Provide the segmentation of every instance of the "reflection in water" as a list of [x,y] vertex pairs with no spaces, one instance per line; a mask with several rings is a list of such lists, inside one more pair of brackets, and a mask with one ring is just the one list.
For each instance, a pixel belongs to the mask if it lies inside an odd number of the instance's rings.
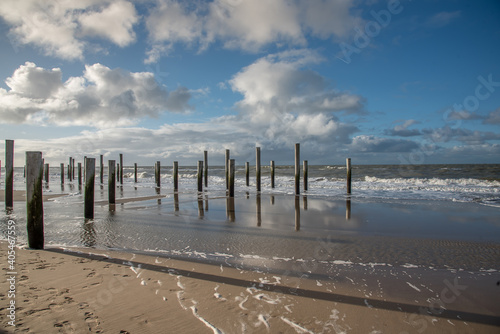
[[229,195],[226,199],[226,215],[230,222],[235,222],[236,218],[235,211],[235,204],[234,197],[229,197]]
[[116,205],[113,203],[109,203],[109,210],[110,212],[114,212],[116,209]]
[[270,195],[270,201],[271,205],[274,205],[275,203],[275,199],[274,195]]
[[350,220],[351,218],[351,200],[349,196],[346,201],[346,220]]
[[198,201],[197,199],[198,205],[198,215],[200,219],[203,219],[204,215],[203,198],[202,193],[199,192],[198,195]]
[[[157,188],[159,187],[155,188],[155,191],[157,195],[160,195],[160,192],[161,188]],[[157,199],[157,204],[160,205],[161,205],[162,201],[161,203],[161,198]]]
[[295,196],[295,230],[298,231],[300,230],[300,196]]
[[303,198],[303,207],[306,212],[308,208],[308,206],[307,195],[304,195]]
[[179,197],[178,192],[174,192],[174,211],[177,212],[179,211]]
[[262,222],[261,205],[261,194],[259,193],[257,193],[256,198],[256,206],[257,222],[257,226],[260,227]]
[[94,221],[90,219],[85,219],[84,224],[83,222],[82,228],[83,228],[80,234],[81,241],[83,245],[87,247],[91,247],[95,246],[96,242],[97,234],[95,230],[94,223]]

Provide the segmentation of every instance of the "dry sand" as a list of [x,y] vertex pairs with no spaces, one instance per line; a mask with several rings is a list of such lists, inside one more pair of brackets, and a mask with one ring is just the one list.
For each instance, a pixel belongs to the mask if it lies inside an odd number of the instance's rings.
[[[406,333],[499,333],[499,318],[479,305],[472,308],[477,313],[453,311],[458,305],[447,305],[447,311],[429,315],[419,311],[419,305],[424,305],[426,296],[415,297],[402,292],[396,297],[391,294],[366,298],[366,291],[361,292],[338,283],[332,291],[332,284],[302,278],[297,289],[297,278],[194,262],[105,250],[49,248],[45,250],[16,249],[16,327],[9,326],[6,320],[9,285],[5,279],[0,281],[2,327],[8,332],[49,333]],[[0,242],[2,265],[5,277],[7,270],[7,242]],[[467,303],[480,303],[465,292],[461,295]],[[415,299],[411,303],[401,301]]]

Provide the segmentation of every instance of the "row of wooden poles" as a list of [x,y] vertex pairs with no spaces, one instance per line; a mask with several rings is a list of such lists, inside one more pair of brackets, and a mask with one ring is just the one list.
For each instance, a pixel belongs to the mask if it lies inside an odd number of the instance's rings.
[[[42,185],[45,168],[45,181],[49,182],[49,165],[44,163],[41,152],[31,152],[26,152],[25,176],[26,180],[27,215],[28,242],[30,248],[43,249],[43,215]],[[95,158],[84,157],[84,164],[85,181],[84,190],[84,218],[89,219],[94,219]],[[13,174],[14,140],[6,140],[6,160],[5,164],[6,174],[5,203],[6,208],[13,207]],[[115,160],[108,160],[108,204],[115,204],[115,197],[116,179],[123,185],[123,154],[120,154],[120,162],[117,167]],[[225,165],[226,189],[229,197],[234,197],[235,174],[235,159],[230,159],[230,150],[225,151]],[[199,192],[203,191],[203,182],[208,187],[208,152],[204,150],[204,161],[198,161],[197,170],[197,187]],[[300,145],[298,142],[295,146],[295,194],[300,195]],[[261,170],[260,147],[256,147],[256,191],[261,192]],[[75,177],[75,159],[70,156],[68,167],[68,178],[71,182]],[[178,192],[178,161],[173,162],[173,177],[174,191]],[[347,194],[351,194],[351,160],[347,157]],[[159,160],[155,164],[155,185],[160,188],[161,172],[161,164]],[[304,190],[308,191],[308,160],[303,160],[304,180]],[[100,182],[104,184],[103,167],[103,155],[100,155]],[[275,164],[271,160],[271,187],[274,188]],[[246,185],[249,186],[249,177],[250,171],[249,162],[245,162]],[[78,162],[78,182],[82,186],[82,165]],[[64,183],[64,164],[61,162],[61,183]],[[134,178],[137,183],[137,163],[134,163]]]

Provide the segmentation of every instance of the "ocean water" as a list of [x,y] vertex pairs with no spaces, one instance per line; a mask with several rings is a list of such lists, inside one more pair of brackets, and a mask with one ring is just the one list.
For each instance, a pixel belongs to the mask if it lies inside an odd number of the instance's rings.
[[[352,167],[352,195],[346,196],[346,166],[309,166],[308,191],[304,192],[301,183],[301,196],[294,196],[294,166],[276,166],[276,188],[270,188],[270,167],[262,166],[262,192],[255,191],[255,170],[251,168],[249,188],[245,184],[244,166],[238,167],[236,173],[236,194],[234,200],[226,198],[224,167],[210,167],[208,185],[201,194],[196,191],[196,167],[179,167],[179,193],[172,192],[172,167],[162,167],[161,189],[155,188],[153,166],[138,167],[138,183],[133,182],[133,167],[124,167],[124,184],[116,189],[116,199],[160,195],[160,198],[122,203],[110,208],[107,204],[107,170],[103,170],[105,184],[100,185],[97,171],[95,197],[95,219],[90,221],[83,218],[83,197],[81,187],[74,181],[61,185],[59,168],[51,168],[49,184],[44,184],[44,194],[65,194],[44,203],[46,245],[116,249],[249,267],[288,270],[295,265],[314,267],[317,274],[327,274],[331,266],[341,264],[432,267],[471,270],[500,270],[500,165],[434,165],[402,166],[364,165]],[[26,243],[26,211],[24,202],[16,202],[12,211],[3,210],[0,219],[0,235],[5,239],[7,219],[15,219],[18,226],[18,243]],[[15,168],[14,189],[25,190],[23,168]]]

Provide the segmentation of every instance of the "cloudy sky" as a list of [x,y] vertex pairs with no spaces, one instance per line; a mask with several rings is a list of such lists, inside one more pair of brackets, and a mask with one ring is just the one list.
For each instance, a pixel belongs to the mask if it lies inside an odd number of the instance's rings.
[[[500,163],[500,2],[453,0],[390,1],[382,0],[217,0],[213,1],[147,0],[1,0],[0,5],[0,139],[16,139],[16,165],[23,166],[25,150],[41,150],[49,163],[67,162],[67,157],[97,156],[101,153],[111,160],[124,152],[126,164],[148,165],[159,159],[168,166],[176,159],[182,164],[195,164],[207,149],[213,164],[223,164],[224,149],[229,148],[238,164],[255,161],[255,146],[261,146],[263,161],[274,159],[278,165],[293,162],[293,144],[300,141],[302,157],[312,164],[343,164],[346,157],[352,157],[353,163],[372,164],[457,163]],[[4,144],[0,156],[4,157]]]

